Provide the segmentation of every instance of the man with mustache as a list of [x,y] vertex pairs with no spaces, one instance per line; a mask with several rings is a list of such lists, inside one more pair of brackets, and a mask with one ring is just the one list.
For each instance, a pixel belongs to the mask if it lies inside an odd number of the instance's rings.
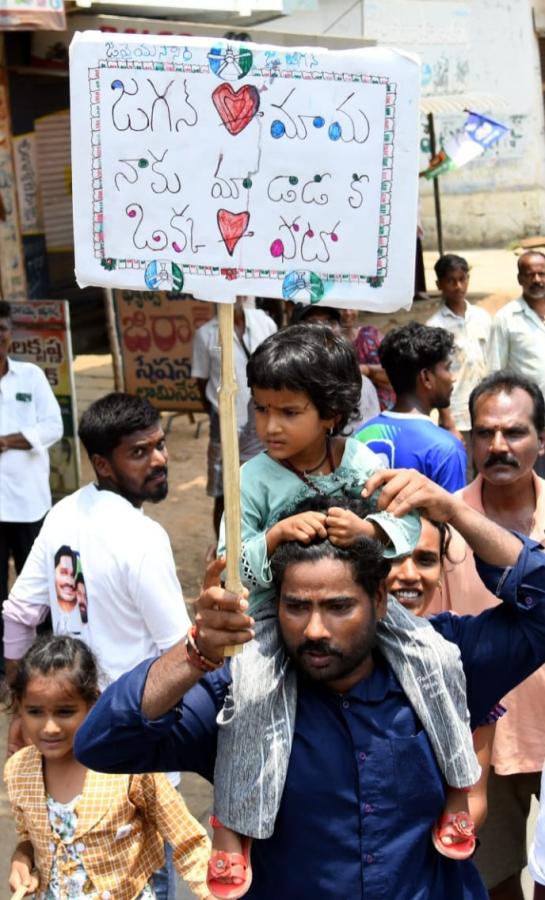
[[[491,521],[545,543],[545,483],[532,468],[544,452],[545,406],[542,393],[537,384],[521,375],[499,370],[486,378],[473,391],[469,399],[474,457],[477,477],[459,494],[468,506],[486,515]],[[488,786],[488,819],[479,835],[481,843],[475,858],[492,900],[523,900],[521,873],[526,864],[526,826],[532,795],[539,795],[540,775],[545,759],[545,670],[543,666],[502,700],[508,711],[497,723],[492,756],[492,766]],[[445,566],[441,602],[434,606],[461,614],[475,615],[498,604],[498,598],[484,587],[477,573],[473,554],[459,534],[454,533],[449,555],[454,564]]]
[[[82,415],[78,432],[93,467],[97,479],[55,505],[48,515],[3,609],[6,674],[12,677],[15,665],[33,642],[35,629],[51,609],[54,630],[68,631],[84,640],[96,654],[108,682],[150,656],[157,656],[178,642],[187,631],[189,621],[168,536],[162,527],[142,512],[143,502],[158,503],[168,495],[168,453],[158,411],[142,398],[115,391],[95,401]],[[85,604],[75,602],[68,616],[58,605],[54,568],[64,549],[77,561],[73,584],[84,580]],[[21,738],[16,718],[10,728],[9,751],[18,749]],[[166,897],[164,880],[156,886],[157,896]]]
[[[545,394],[545,254],[531,250],[520,255],[518,259],[518,281],[522,288],[522,295],[501,308],[494,318],[492,328],[490,370],[509,369],[536,382]],[[541,477],[545,476],[545,457],[538,458],[536,470]]]
[[[283,644],[298,677],[298,699],[288,773],[272,837],[251,844],[252,881],[246,900],[340,900],[485,900],[487,894],[471,859],[455,862],[436,852],[431,839],[432,825],[443,808],[445,787],[428,739],[397,679],[375,644],[377,622],[385,616],[388,563],[378,542],[362,538],[343,548],[323,536],[306,543],[291,541],[279,545],[271,559],[271,569],[277,596],[278,625]],[[211,565],[188,638],[156,660],[148,660],[107,688],[78,731],[74,752],[86,766],[106,772],[149,771],[178,765],[213,780],[217,744],[217,717],[230,683],[229,667],[223,665],[223,647],[249,642],[254,634],[246,600],[219,587],[224,560]],[[506,602],[478,617],[437,616],[431,625],[459,648],[466,675],[468,707],[473,723],[480,722],[500,697],[545,661],[545,556],[540,545],[505,531],[415,471],[396,470],[376,472],[365,485],[368,494],[383,486],[377,507],[399,517],[415,507],[434,520],[451,521],[480,557],[479,569],[491,590],[497,591]]]

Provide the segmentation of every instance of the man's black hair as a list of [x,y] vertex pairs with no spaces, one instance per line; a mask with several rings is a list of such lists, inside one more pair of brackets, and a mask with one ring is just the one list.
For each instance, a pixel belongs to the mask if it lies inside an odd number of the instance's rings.
[[378,494],[376,493],[369,497],[363,497],[359,491],[357,495],[351,495],[345,487],[343,490],[333,496],[317,493],[310,495],[298,502],[295,509],[289,513],[290,516],[308,511],[325,512],[332,507],[338,507],[349,510],[362,519],[369,515],[377,512],[377,504]]
[[11,304],[7,301],[4,300],[0,300],[0,319],[6,319],[11,320],[11,316],[12,312]]
[[273,390],[288,390],[306,394],[317,409],[321,420],[337,416],[339,420],[332,432],[341,433],[348,423],[358,419],[362,380],[356,356],[352,346],[343,338],[335,334],[328,326],[310,323],[290,326],[270,335],[252,354],[247,365],[247,378],[249,387]]
[[146,399],[121,392],[112,392],[92,403],[82,416],[79,425],[78,434],[90,459],[97,453],[108,459],[124,437],[138,431],[150,428],[158,423],[161,414]]
[[408,324],[392,330],[386,334],[378,350],[380,362],[385,370],[396,394],[401,396],[414,392],[418,374],[424,369],[429,369],[442,362],[446,362],[452,354],[454,343],[454,336],[444,328],[427,326],[411,320]]
[[469,265],[466,259],[455,254],[444,254],[438,258],[434,266],[434,268],[437,280],[440,281],[451,272],[460,269],[467,273],[469,270]]
[[[290,321],[290,325],[298,324],[312,318],[313,314],[316,312],[327,315],[328,319],[341,324],[341,314],[340,309],[332,307],[323,306],[320,304],[306,304],[299,302],[295,304]],[[326,324],[323,320],[321,324]]]
[[502,392],[510,394],[517,388],[525,391],[533,401],[533,407],[532,420],[537,432],[541,434],[545,429],[545,403],[543,394],[536,382],[510,370],[501,369],[485,377],[472,391],[469,398],[469,409],[472,428],[474,424],[475,410],[477,402],[483,395],[494,395]]
[[59,547],[54,556],[54,565],[55,569],[59,564],[62,557],[69,557],[72,561],[73,566],[75,571],[77,562],[75,554],[71,547],[67,545],[63,545]]
[[[307,545],[297,541],[287,541],[279,545],[271,557],[271,570],[275,587],[279,596],[286,569],[293,564],[307,562],[316,562],[322,559],[330,559],[348,563],[351,567],[354,580],[372,599],[375,595],[381,582],[386,579],[390,570],[390,561],[384,557],[384,547],[379,541],[364,537],[356,539],[348,548],[332,544],[328,539],[317,538]],[[319,496],[307,498],[292,511],[291,515],[310,510],[322,511],[334,505],[339,505],[354,512],[358,515],[366,515],[371,507],[364,498],[351,498],[343,499]]]

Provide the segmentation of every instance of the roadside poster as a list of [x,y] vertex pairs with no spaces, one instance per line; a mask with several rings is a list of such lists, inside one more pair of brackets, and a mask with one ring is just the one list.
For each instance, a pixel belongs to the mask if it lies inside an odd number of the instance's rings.
[[155,406],[164,411],[186,412],[203,410],[199,392],[191,375],[191,355],[193,335],[196,329],[214,316],[212,304],[171,293],[166,293],[124,290],[115,290],[114,295],[114,304],[121,351],[125,389],[130,393],[145,397]]
[[344,51],[238,43],[221,39],[149,35],[116,35],[88,32],[74,35],[70,68],[75,246],[77,283],[135,290],[185,292],[202,299],[232,302],[237,295],[258,295],[385,311],[409,307],[412,300],[418,176],[419,120],[419,65],[414,58],[380,47]]
[[66,26],[66,20],[64,4],[64,0],[0,0],[0,30],[20,30],[31,31],[35,29],[48,30],[64,30]]
[[3,298],[9,301],[23,301],[28,295],[23,248],[21,237],[17,199],[17,189],[13,153],[7,79],[7,70],[1,67],[0,72],[0,292]]
[[50,483],[54,502],[78,489],[80,482],[80,463],[76,424],[77,420],[68,301],[52,300],[35,300],[12,304],[13,335],[11,352],[14,358],[36,364],[43,370],[61,408],[64,430],[63,438],[50,449]]

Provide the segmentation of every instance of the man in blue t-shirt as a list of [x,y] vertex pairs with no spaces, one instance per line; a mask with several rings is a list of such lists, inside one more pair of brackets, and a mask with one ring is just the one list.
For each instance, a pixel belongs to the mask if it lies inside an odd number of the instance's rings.
[[425,326],[413,321],[388,333],[379,348],[380,360],[397,395],[396,403],[392,411],[385,411],[367,422],[355,437],[369,446],[389,468],[414,468],[452,493],[466,485],[466,452],[460,440],[431,420],[430,414],[433,409],[444,409],[449,406],[454,380],[450,369],[454,337],[443,328]]

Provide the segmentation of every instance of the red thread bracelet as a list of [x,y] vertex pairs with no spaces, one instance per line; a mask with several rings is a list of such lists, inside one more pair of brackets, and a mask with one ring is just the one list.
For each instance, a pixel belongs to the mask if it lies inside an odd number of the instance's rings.
[[213,671],[219,668],[223,665],[224,661],[222,660],[218,662],[210,660],[203,655],[196,644],[196,638],[198,633],[196,624],[188,629],[186,640],[186,652],[189,662],[205,672]]
[[186,660],[191,666],[196,668],[200,670],[201,672],[206,673],[210,670],[206,667],[200,663],[198,657],[191,652],[187,637],[184,644],[186,653]]

